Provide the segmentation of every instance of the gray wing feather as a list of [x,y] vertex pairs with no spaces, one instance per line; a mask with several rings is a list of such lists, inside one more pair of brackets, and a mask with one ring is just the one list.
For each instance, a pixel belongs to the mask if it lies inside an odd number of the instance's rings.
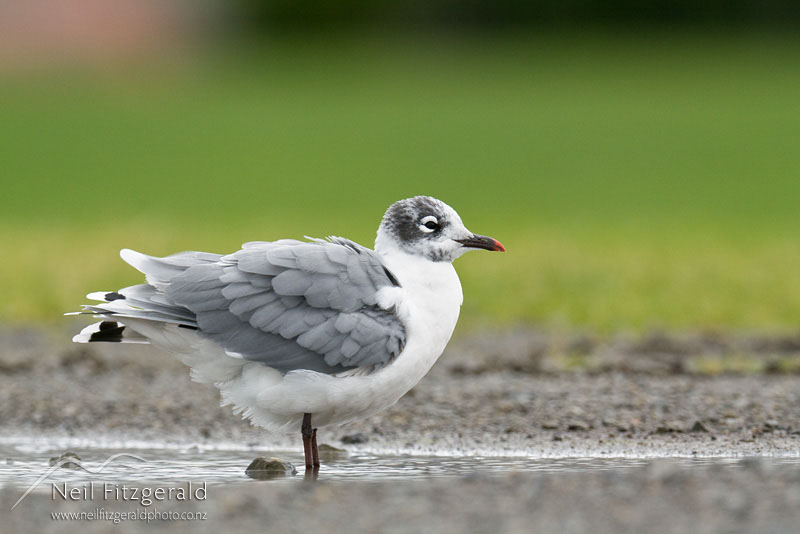
[[293,240],[246,243],[240,251],[223,257],[212,263],[204,261],[182,269],[178,274],[171,270],[165,293],[168,301],[185,307],[196,315],[199,332],[215,340],[227,350],[240,354],[247,359],[262,362],[283,372],[298,369],[310,369],[326,373],[336,373],[355,367],[385,365],[400,353],[405,343],[405,329],[399,318],[391,311],[378,308],[376,293],[381,288],[394,285],[394,281],[373,251],[342,238],[331,238],[327,241],[302,242]]
[[297,269],[297,261],[296,256],[298,251],[294,250],[296,246],[299,248],[304,246],[302,243],[301,245],[272,247],[266,248],[266,258],[268,263],[276,267],[282,267],[286,269]]
[[297,259],[297,268],[305,272],[313,272],[321,274],[338,275],[340,272],[340,264],[330,261],[328,256],[322,246],[308,246],[298,250]]
[[274,291],[279,294],[289,296],[303,296],[309,288],[313,285],[314,279],[305,272],[298,269],[286,269],[272,279],[272,286]]
[[189,267],[217,261],[222,257],[218,254],[190,251],[182,252],[161,258],[145,255],[129,249],[124,249],[119,253],[125,261],[147,276],[147,282],[159,290],[163,290],[170,281]]
[[351,283],[355,286],[375,290],[375,287],[371,280],[367,275],[366,265],[364,261],[357,257],[353,257],[347,264],[347,273]]
[[232,313],[244,321],[249,322],[254,312],[263,306],[278,299],[278,296],[273,293],[262,292],[240,296],[232,296],[223,290],[223,293],[231,302],[229,309]]
[[194,314],[186,308],[171,302],[153,286],[148,284],[141,284],[124,288],[114,292],[98,292],[87,295],[89,299],[103,301],[98,304],[82,306],[83,311],[77,313],[82,314],[99,315],[107,318],[116,317],[141,319],[158,322],[169,323],[191,328],[197,328],[196,318]]
[[319,308],[330,307],[334,309],[345,309],[352,306],[351,303],[342,298],[337,279],[332,276],[320,276],[315,278],[312,284],[304,294],[306,300],[310,306]]
[[171,317],[184,320],[186,325],[193,325],[195,321],[195,316],[188,310],[182,307],[175,306],[167,301],[162,294],[158,293],[154,287],[147,284],[141,284],[128,287],[116,291],[125,297],[125,304],[145,310],[152,310]]
[[243,299],[250,297],[255,296],[263,292],[263,288],[257,288],[245,282],[235,282],[222,288],[222,293],[228,300]]
[[244,273],[251,273],[272,276],[282,273],[284,269],[267,261],[267,254],[262,251],[261,253],[242,254],[239,258],[236,258],[238,267]]

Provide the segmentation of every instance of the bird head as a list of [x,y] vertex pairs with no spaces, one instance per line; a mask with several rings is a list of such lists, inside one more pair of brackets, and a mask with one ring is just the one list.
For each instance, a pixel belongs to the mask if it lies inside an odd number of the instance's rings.
[[408,254],[422,256],[432,261],[444,261],[451,262],[470,250],[480,249],[492,251],[505,251],[503,245],[493,238],[473,233],[466,228],[457,212],[451,207],[438,199],[427,196],[417,196],[396,202],[389,207],[382,220],[376,238],[375,250],[380,253],[398,249]]

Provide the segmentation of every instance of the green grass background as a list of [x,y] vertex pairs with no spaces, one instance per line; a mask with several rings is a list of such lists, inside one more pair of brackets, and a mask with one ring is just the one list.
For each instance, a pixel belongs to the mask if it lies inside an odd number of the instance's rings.
[[116,255],[123,246],[158,255],[189,249],[228,252],[244,241],[337,234],[371,245],[382,211],[394,200],[418,194],[436,195],[456,208],[472,231],[492,235],[506,244],[508,254],[472,253],[456,262],[465,290],[462,329],[481,325],[523,323],[606,332],[649,329],[792,330],[800,319],[800,89],[800,41],[783,36],[684,33],[612,34],[575,33],[526,36],[431,38],[427,36],[287,39],[147,64],[129,65],[107,72],[75,68],[63,73],[4,77],[0,86],[0,321],[59,321],[61,312],[76,309],[86,292],[135,284],[141,278]]

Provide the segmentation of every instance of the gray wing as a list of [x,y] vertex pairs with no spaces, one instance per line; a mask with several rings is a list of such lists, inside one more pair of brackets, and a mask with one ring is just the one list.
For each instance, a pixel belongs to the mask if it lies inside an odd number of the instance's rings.
[[250,360],[262,362],[283,372],[298,369],[308,369],[326,373],[335,373],[356,367],[383,366],[399,354],[405,343],[404,326],[395,312],[377,307],[377,293],[381,288],[399,284],[373,251],[342,238],[306,242],[290,240],[247,243],[240,251],[222,258],[217,262],[191,266],[170,280],[164,292],[168,299],[187,308],[195,314],[199,333],[213,339],[227,350]]

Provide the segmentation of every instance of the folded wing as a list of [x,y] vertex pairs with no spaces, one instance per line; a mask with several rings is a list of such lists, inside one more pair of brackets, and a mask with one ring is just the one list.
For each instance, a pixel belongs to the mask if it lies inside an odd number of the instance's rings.
[[397,285],[397,281],[371,250],[341,238],[332,238],[327,241],[317,240],[306,242],[288,240],[248,243],[241,250],[213,261],[200,261],[188,266],[171,264],[165,267],[159,263],[167,258],[147,258],[131,263],[148,275],[148,281],[161,291],[169,303],[183,307],[194,315],[199,334],[211,338],[232,355],[263,363],[282,372],[305,368],[325,373],[335,373],[358,367],[382,367],[402,352],[405,341],[405,331],[402,323],[393,310],[381,309],[377,303],[377,292],[384,287]]

